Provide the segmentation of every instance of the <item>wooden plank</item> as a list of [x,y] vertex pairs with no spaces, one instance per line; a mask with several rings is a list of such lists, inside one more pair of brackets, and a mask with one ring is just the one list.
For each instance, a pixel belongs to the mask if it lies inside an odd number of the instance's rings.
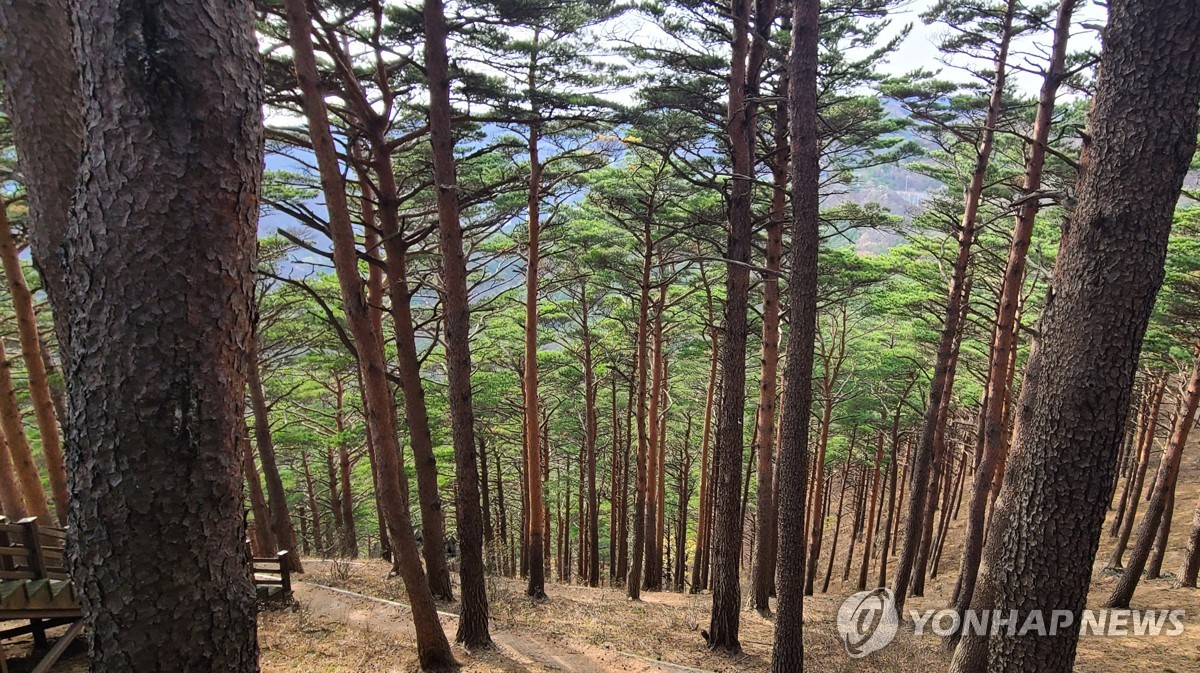
[[36,518],[31,518],[22,519],[20,523],[24,528],[25,532],[25,545],[30,553],[30,562],[33,570],[38,578],[46,577],[46,564],[41,552],[41,541],[38,533],[39,527]]
[[[34,628],[31,623],[22,626],[10,628],[0,631],[0,640],[7,640],[15,637],[32,633]],[[43,627],[45,628],[52,628],[73,623],[77,618],[71,617],[69,618],[46,618]]]
[[17,620],[21,620],[35,618],[50,619],[55,618],[77,618],[81,617],[81,609],[77,607],[66,609],[62,608],[32,609],[0,609],[0,621]]
[[277,557],[279,561],[279,566],[281,573],[282,585],[284,593],[290,595],[292,591],[289,566],[287,562],[288,550],[282,550],[277,553]]
[[70,626],[66,632],[58,639],[46,655],[33,670],[32,673],[47,673],[62,655],[70,644],[81,633],[83,626],[82,618]]
[[6,570],[4,571],[0,571],[0,580],[11,580],[34,579],[34,573],[26,570]]
[[29,550],[23,547],[5,546],[0,546],[0,555],[24,558],[29,557]]

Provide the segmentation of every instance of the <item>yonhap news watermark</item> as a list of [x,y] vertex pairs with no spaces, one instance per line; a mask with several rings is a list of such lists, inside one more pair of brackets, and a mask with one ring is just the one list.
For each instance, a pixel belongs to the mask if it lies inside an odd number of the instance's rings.
[[[1087,609],[1078,619],[1073,611],[1065,610],[969,610],[962,613],[950,608],[936,610],[907,610],[908,618],[913,623],[913,635],[945,637],[956,634],[989,637],[1003,634],[1013,636],[1054,636],[1073,629],[1082,635],[1119,637],[1128,636],[1178,636],[1184,634],[1186,610]],[[837,615],[837,628],[847,654],[853,658],[864,657],[887,646],[896,636],[900,620],[891,589],[881,588],[853,594],[842,603]]]

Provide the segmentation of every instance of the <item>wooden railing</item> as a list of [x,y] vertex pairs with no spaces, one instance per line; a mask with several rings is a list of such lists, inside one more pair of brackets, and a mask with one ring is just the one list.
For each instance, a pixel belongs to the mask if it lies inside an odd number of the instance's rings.
[[[255,557],[251,559],[251,570],[256,590],[261,586],[267,589],[262,592],[267,597],[290,596],[292,592],[290,573],[287,556],[288,552],[284,550],[277,553],[275,557]],[[280,591],[272,591],[271,587],[280,587]]]
[[27,518],[15,523],[0,519],[0,580],[29,579],[69,580],[65,557],[66,532],[62,529],[38,524],[35,518]]

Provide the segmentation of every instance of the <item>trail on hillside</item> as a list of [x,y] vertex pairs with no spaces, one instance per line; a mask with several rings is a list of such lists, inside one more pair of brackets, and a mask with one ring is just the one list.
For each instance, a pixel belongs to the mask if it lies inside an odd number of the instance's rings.
[[[494,653],[471,653],[469,661],[463,661],[469,671],[477,656],[486,667],[517,671],[562,671],[572,673],[708,673],[694,668],[650,660],[630,654],[585,644],[554,642],[534,634],[509,632],[493,628]],[[321,618],[409,640],[413,638],[414,627],[408,607],[400,603],[306,582],[295,584],[295,599],[310,613]],[[439,612],[441,624],[451,639],[457,626],[457,615]]]

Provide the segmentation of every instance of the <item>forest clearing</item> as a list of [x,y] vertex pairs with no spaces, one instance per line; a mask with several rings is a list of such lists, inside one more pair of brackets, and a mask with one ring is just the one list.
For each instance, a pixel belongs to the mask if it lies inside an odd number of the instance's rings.
[[1200,671],[1200,156],[1200,0],[0,0],[0,647],[0,673],[314,673],[374,671],[762,672],[857,671],[1019,673]]

